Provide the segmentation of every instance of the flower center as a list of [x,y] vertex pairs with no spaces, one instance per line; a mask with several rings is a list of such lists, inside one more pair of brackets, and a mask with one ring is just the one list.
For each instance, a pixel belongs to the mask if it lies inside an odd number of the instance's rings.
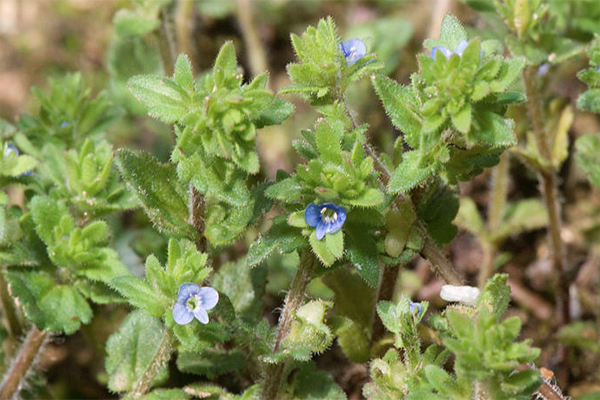
[[186,306],[189,311],[193,311],[199,308],[202,304],[201,298],[197,295],[192,295],[186,302]]
[[328,223],[334,222],[337,220],[338,216],[337,212],[334,210],[327,207],[324,207],[320,212],[322,221],[327,224]]

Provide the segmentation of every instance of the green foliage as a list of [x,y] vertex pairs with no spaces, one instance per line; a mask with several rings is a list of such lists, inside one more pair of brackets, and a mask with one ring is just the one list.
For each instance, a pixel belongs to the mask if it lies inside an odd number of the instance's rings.
[[77,73],[57,79],[49,79],[49,94],[47,95],[37,88],[31,89],[40,102],[39,119],[28,115],[22,115],[18,123],[18,132],[15,137],[15,141],[19,147],[34,156],[34,152],[29,151],[33,144],[40,148],[47,144],[51,144],[60,149],[69,148],[80,148],[87,138],[96,138],[121,115],[120,111],[112,106],[107,97],[106,93],[102,92],[94,99],[91,98],[91,89],[84,89],[81,75]]
[[[166,330],[158,319],[143,314],[139,312],[132,312],[124,321],[119,330],[110,337],[106,344],[106,369],[109,375],[108,388],[114,392],[124,392],[132,390],[137,382],[151,365],[164,337]],[[165,381],[168,376],[168,370],[166,364],[158,367],[152,385],[157,385]]]
[[[498,162],[498,155],[505,149],[516,143],[512,121],[503,118],[507,104],[520,101],[521,97],[507,96],[506,90],[518,77],[524,65],[524,59],[505,59],[499,55],[499,44],[494,41],[481,41],[476,38],[469,42],[462,54],[453,54],[447,59],[438,49],[436,58],[426,55],[418,55],[419,73],[412,76],[412,86],[402,86],[388,78],[379,75],[373,79],[373,85],[394,125],[404,132],[404,139],[414,150],[404,154],[402,162],[394,172],[387,189],[392,193],[407,192],[426,180],[431,174],[440,173],[450,183],[468,179],[482,172],[483,168],[492,166]],[[425,42],[425,47],[430,51],[436,46],[443,46],[453,52],[461,41],[466,42],[468,36],[457,19],[451,16],[445,16],[442,26],[440,39],[430,39]]]
[[0,158],[0,183],[2,186],[22,180],[24,174],[34,169],[38,163],[35,158],[27,155],[20,155],[10,147],[8,143],[3,143],[2,142]]
[[347,398],[344,392],[335,382],[333,377],[324,371],[317,370],[313,363],[304,363],[299,366],[299,370],[294,372],[291,382],[285,385],[283,392],[290,398],[312,400],[342,400]]
[[174,167],[170,164],[162,164],[153,156],[145,152],[126,149],[120,149],[116,155],[116,162],[122,176],[127,183],[130,190],[135,193],[149,218],[159,230],[185,237],[194,238],[195,232],[188,222],[188,202],[187,195],[184,185],[177,178]]
[[121,276],[110,280],[110,286],[119,292],[133,306],[142,310],[145,314],[159,318],[164,317],[166,321],[172,321],[172,309],[176,299],[179,288],[184,282],[191,282],[200,285],[210,273],[211,269],[206,267],[207,255],[197,251],[194,245],[189,241],[170,239],[168,247],[168,260],[164,268],[153,254],[147,258],[145,267],[146,275],[144,279],[137,278],[132,276]]
[[597,161],[597,156],[600,151],[600,137],[596,134],[586,134],[577,139],[575,145],[576,151],[575,158],[578,164],[587,174],[589,179],[596,187],[600,187],[600,166]]
[[331,303],[326,302],[319,300],[311,301],[300,307],[297,311],[289,333],[281,343],[281,351],[289,355],[296,360],[303,361],[307,361],[311,359],[313,353],[320,353],[325,351],[331,344],[334,338],[330,328],[323,321],[326,312],[332,307]]
[[300,37],[292,33],[291,39],[296,55],[301,63],[291,63],[286,67],[293,84],[283,89],[281,93],[298,93],[304,98],[311,101],[312,105],[321,105],[332,104],[335,100],[340,100],[343,93],[349,84],[361,78],[367,74],[382,68],[383,64],[375,60],[375,54],[370,54],[365,56],[352,65],[346,65],[346,61],[340,47],[335,25],[332,18],[320,19],[316,29],[310,25]]
[[582,110],[600,114],[600,73],[598,70],[600,67],[600,37],[596,32],[594,39],[588,48],[587,53],[592,67],[582,70],[577,73],[578,78],[589,86],[588,90],[581,94],[577,100],[577,107]]

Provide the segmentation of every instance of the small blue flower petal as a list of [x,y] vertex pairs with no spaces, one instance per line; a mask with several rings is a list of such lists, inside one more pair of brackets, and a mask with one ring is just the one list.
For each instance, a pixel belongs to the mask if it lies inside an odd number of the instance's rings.
[[317,240],[321,240],[325,235],[327,233],[327,228],[328,228],[327,224],[321,222],[317,225],[316,230],[316,236]]
[[218,302],[219,298],[218,292],[214,289],[210,287],[201,287],[199,292],[199,296],[201,300],[201,305],[204,310],[209,310],[215,307]]
[[209,320],[208,314],[206,310],[202,308],[197,308],[199,309],[194,310],[193,315],[200,323],[204,324],[208,324]]
[[7,156],[13,153],[17,156],[20,154],[17,148],[11,144],[8,144],[6,149],[5,152],[5,156]]
[[308,225],[312,227],[316,227],[319,222],[321,221],[321,207],[313,203],[310,203],[306,209],[304,214],[305,220]]
[[538,67],[538,71],[537,72],[538,76],[545,76],[549,70],[550,69],[550,65],[549,63],[545,63],[543,64],[542,64]]
[[173,317],[176,323],[180,325],[185,325],[191,322],[194,317],[194,313],[188,309],[186,305],[178,302],[175,305],[173,309]]
[[422,307],[420,303],[418,302],[414,302],[410,301],[409,304],[409,309],[410,313],[414,313],[416,309],[418,315],[421,313],[422,309]]
[[60,126],[60,128],[65,128],[69,126],[69,123],[67,121],[63,121]]
[[596,72],[600,73],[600,66],[599,66],[596,71]]
[[461,40],[458,45],[455,51],[454,50],[454,54],[461,56],[468,45],[470,43],[465,40]]
[[184,305],[191,296],[199,293],[200,292],[200,288],[197,284],[193,283],[186,282],[181,285],[178,292],[177,299],[177,303],[184,304]]
[[444,46],[434,46],[431,51],[431,58],[436,59],[436,52],[439,51],[444,55],[446,59],[448,59],[452,56],[453,52],[451,50]]
[[346,65],[353,65],[366,55],[366,45],[361,39],[357,38],[353,38],[343,43],[340,42],[340,48],[346,60]]

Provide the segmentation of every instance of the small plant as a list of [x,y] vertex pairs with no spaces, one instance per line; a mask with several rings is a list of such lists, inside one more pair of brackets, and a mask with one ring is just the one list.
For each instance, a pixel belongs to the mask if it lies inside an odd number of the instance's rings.
[[[570,153],[569,136],[577,113],[567,100],[544,100],[543,81],[586,48],[590,64],[576,75],[590,87],[576,101],[580,111],[600,112],[600,37],[587,29],[584,14],[600,15],[593,2],[564,5],[540,0],[464,1],[491,21],[482,31],[466,28],[450,13],[442,19],[439,38],[426,38],[406,81],[389,77],[413,28],[393,16],[361,27],[376,36],[341,34],[330,16],[290,37],[295,56],[286,67],[285,88],[274,90],[283,81],[259,67],[267,62],[242,0],[233,7],[220,1],[184,2],[138,0],[116,12],[108,60],[110,79],[107,89],[93,96],[79,73],[50,79],[47,89],[33,89],[40,109],[12,124],[0,119],[0,293],[5,329],[0,331],[6,363],[0,398],[45,396],[34,384],[30,394],[20,392],[35,373],[35,360],[52,336],[82,333],[102,356],[104,371],[94,382],[127,399],[341,399],[351,390],[369,399],[495,399],[564,398],[535,365],[543,350],[532,345],[531,329],[509,305],[513,286],[518,301],[557,302],[556,321],[543,327],[572,348],[600,352],[593,339],[580,341],[585,333],[599,335],[592,321],[574,321],[573,271],[565,242],[574,232],[565,229],[558,191]],[[549,252],[552,278],[544,296],[529,295],[501,270],[511,259],[515,235],[548,228],[549,242],[530,259]],[[214,61],[198,63],[186,18],[200,11],[203,23],[235,14],[246,42],[219,40]],[[441,249],[459,233],[458,227],[476,237],[484,253],[476,274],[455,266]],[[576,140],[573,156],[593,185],[600,187],[599,136],[587,133]],[[542,198],[509,194],[510,157],[517,158],[539,179]],[[410,264],[420,256],[428,261],[442,288],[432,295],[409,293]],[[152,152],[124,146],[119,133],[130,129],[141,136],[140,124],[165,133],[164,145]],[[457,186],[489,173],[494,177],[487,212]],[[288,168],[275,170],[264,137],[288,139],[295,151]],[[337,371],[364,364],[362,387],[351,389]],[[557,373],[568,374],[569,349],[556,351]],[[594,252],[597,225],[587,230],[581,254]],[[403,40],[388,37],[397,30]],[[170,17],[177,16],[173,35]],[[13,351],[25,335],[20,352]]]

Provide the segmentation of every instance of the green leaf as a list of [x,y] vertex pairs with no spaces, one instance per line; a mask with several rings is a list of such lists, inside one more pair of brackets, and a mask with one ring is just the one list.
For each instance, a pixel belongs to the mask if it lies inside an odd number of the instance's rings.
[[415,187],[427,179],[431,175],[434,173],[434,166],[421,166],[421,155],[416,151],[409,151],[403,154],[403,160],[394,172],[388,184],[388,191],[393,194],[396,193],[404,193]]
[[293,375],[291,385],[291,389],[293,393],[293,398],[297,399],[314,400],[345,400],[347,397],[343,390],[336,384],[332,375],[324,371],[318,371],[313,362],[300,365],[300,371]]
[[511,289],[507,284],[507,279],[508,275],[504,274],[497,274],[488,280],[478,300],[478,307],[484,306],[489,308],[492,313],[499,319],[501,318],[508,307],[510,300]]
[[[183,400],[189,400],[192,395],[186,392],[186,389],[155,389],[151,391],[151,392],[144,396],[144,400],[170,400],[174,399]],[[129,396],[122,399],[126,400],[130,400]]]
[[374,287],[378,284],[379,276],[379,269],[378,252],[376,242],[372,237],[370,231],[365,229],[362,225],[356,225],[348,223],[345,231],[346,241],[347,256],[360,275],[370,287]]
[[128,79],[128,85],[136,97],[144,103],[152,116],[161,120],[166,123],[173,123],[181,119],[187,114],[190,100],[189,95],[185,90],[171,79],[165,77],[150,75],[138,75]]
[[517,58],[511,58],[503,62],[502,66],[498,75],[496,79],[490,83],[490,87],[491,91],[497,93],[505,91],[506,89],[518,79],[521,74],[522,70],[525,65],[525,59],[521,57]]
[[455,114],[451,114],[451,118],[454,125],[460,132],[465,133],[469,132],[471,125],[471,120],[472,112],[470,103],[467,103],[459,112]]
[[273,97],[272,102],[266,107],[261,109],[257,118],[253,119],[253,122],[257,129],[265,126],[280,125],[293,114],[295,109],[293,104],[276,97]]
[[242,370],[245,366],[247,357],[240,349],[234,349],[229,351],[217,349],[204,349],[200,352],[184,352],[180,353],[177,359],[177,366],[180,371],[205,376],[211,380],[226,373],[233,373]]
[[578,97],[577,102],[577,107],[581,110],[590,112],[595,113],[600,113],[600,89],[589,89]]
[[358,197],[351,199],[344,200],[344,202],[349,204],[355,207],[374,207],[384,203],[385,197],[383,193],[377,189],[373,188],[366,188]]
[[575,158],[579,167],[586,172],[591,183],[600,189],[600,163],[598,163],[598,154],[600,154],[600,136],[597,134],[584,134],[578,138],[575,144]]
[[476,110],[474,121],[476,129],[472,129],[467,135],[467,142],[470,147],[480,144],[492,147],[509,147],[515,145],[517,141],[514,131],[514,121],[502,118],[500,115],[488,111]]
[[[327,245],[327,241],[322,239],[318,240],[316,237],[316,231],[313,230],[309,237],[309,242],[312,249],[314,253],[322,263],[325,267],[329,267],[335,262],[338,257],[331,251]],[[328,236],[329,234],[325,235]]]
[[279,248],[282,252],[287,253],[292,252],[306,243],[299,230],[289,226],[285,223],[275,223],[270,231],[261,238],[256,240],[249,249],[247,259],[247,265],[253,267],[265,260],[275,249]]
[[466,197],[462,197],[460,200],[460,204],[459,211],[456,217],[455,221],[458,226],[468,231],[474,235],[479,236],[482,232],[484,227],[484,223],[475,203],[471,198]]
[[434,184],[430,185],[424,195],[417,211],[419,218],[425,222],[429,233],[438,244],[444,244],[450,242],[456,235],[458,231],[456,227],[452,223],[459,210],[459,203],[457,193],[457,189],[451,187],[444,183],[441,179],[437,179]]
[[540,371],[536,369],[528,369],[528,370],[517,372],[511,375],[501,383],[501,390],[505,393],[522,396],[528,398],[539,388],[542,382],[542,378],[540,376]]
[[[109,375],[108,388],[114,392],[124,392],[132,390],[135,384],[150,366],[164,339],[164,335],[168,334],[159,319],[145,315],[138,311],[134,311],[126,318],[118,331],[111,335],[106,344],[106,369]],[[152,383],[153,386],[164,382],[168,376],[167,364],[163,364],[157,367],[155,378]]]
[[515,204],[510,203],[506,206],[505,211],[501,225],[496,231],[490,233],[492,241],[499,243],[509,237],[523,232],[542,228],[548,225],[548,215],[542,201],[538,199],[524,199]]
[[296,178],[287,178],[272,185],[265,192],[268,197],[286,202],[292,202],[300,199],[302,195],[302,186],[298,183]]
[[451,398],[456,399],[463,398],[463,393],[461,393],[460,387],[454,379],[445,371],[441,368],[435,365],[427,365],[424,369],[428,381],[438,390],[440,394],[448,396]]
[[124,297],[128,299],[129,303],[135,307],[139,308],[145,313],[151,316],[159,318],[163,316],[171,300],[166,298],[163,294],[151,286],[144,280],[131,276],[123,276],[115,278],[110,281],[110,286],[117,291]]
[[194,78],[191,63],[187,55],[182,53],[178,57],[175,64],[173,78],[176,83],[187,91],[189,92],[193,92],[195,88],[194,85]]
[[600,355],[600,345],[598,342],[598,334],[593,323],[582,321],[577,321],[564,326],[556,333],[555,339],[566,345],[576,347],[585,351],[591,351]]
[[213,70],[215,82],[219,88],[225,86],[236,74],[237,64],[235,53],[235,49],[231,41],[227,41],[221,48],[215,62]]
[[162,164],[153,156],[146,152],[127,149],[119,149],[116,154],[116,163],[124,180],[141,201],[147,214],[160,230],[189,237],[194,237],[195,233],[187,221],[188,216],[187,197],[184,187],[178,180],[174,167],[170,164]]
[[372,81],[374,87],[383,104],[385,109],[393,124],[404,133],[406,142],[412,147],[417,147],[422,124],[422,120],[420,110],[420,106],[411,86],[402,86],[395,81],[387,77],[378,74]]
[[365,363],[371,358],[370,349],[370,340],[365,333],[365,332],[359,325],[349,318],[341,316],[336,316],[329,319],[328,321],[332,328],[334,333],[337,337],[338,343],[348,358],[353,361],[359,363]]
[[336,259],[338,259],[342,257],[344,250],[344,238],[343,231],[339,229],[339,231],[325,235],[325,242],[328,249],[329,249]]
[[396,306],[394,303],[387,301],[380,301],[377,305],[377,312],[385,327],[389,331],[396,334],[400,333],[400,322],[399,317],[396,312]]
[[29,272],[16,272],[10,271],[7,276],[11,286],[11,291],[22,305],[25,315],[41,329],[62,332],[68,335],[77,331],[81,325],[89,323],[92,317],[92,310],[80,293],[70,286],[56,284],[52,278],[45,273]]
[[113,19],[113,26],[116,34],[123,37],[132,36],[140,36],[159,27],[160,23],[159,19],[155,17],[147,15],[143,15],[132,10],[124,9],[118,10]]
[[64,205],[48,197],[39,195],[32,198],[29,207],[31,211],[37,234],[45,243],[50,244],[54,243],[54,230],[56,226],[59,226],[60,221],[63,216],[68,215],[68,211]]

